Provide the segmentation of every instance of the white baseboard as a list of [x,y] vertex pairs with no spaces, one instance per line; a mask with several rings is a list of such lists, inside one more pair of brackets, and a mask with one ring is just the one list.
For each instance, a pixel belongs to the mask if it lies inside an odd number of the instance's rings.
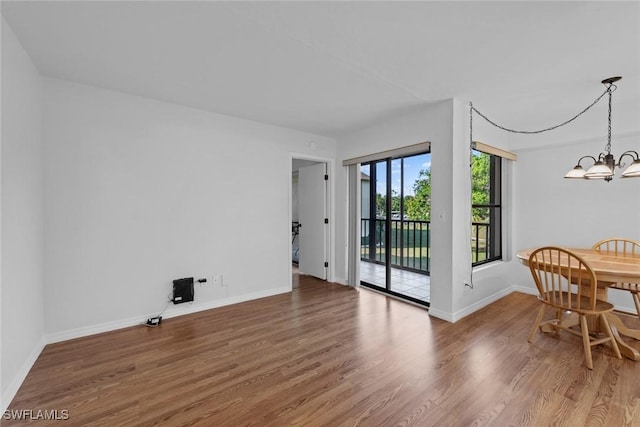
[[537,290],[534,288],[516,285],[513,285],[472,304],[454,313],[436,309],[429,307],[429,314],[434,317],[453,323],[467,316],[508,295],[513,292],[519,292],[533,295],[537,295]]
[[[11,402],[41,353],[45,346],[44,335],[36,344],[24,363],[23,364],[20,369],[10,381],[9,386],[2,393],[0,403],[0,412],[4,413]],[[3,382],[6,380],[3,376]]]
[[[513,285],[508,288],[487,297],[454,313],[444,311],[429,307],[429,315],[449,322],[454,323],[459,320],[513,292],[519,292],[532,295],[538,295],[537,289],[530,287],[517,285]],[[616,304],[615,309],[619,311],[632,314],[636,313],[635,307],[629,307]]]
[[523,293],[537,296],[538,292],[536,288],[527,287],[525,286],[514,285],[512,286],[511,287],[511,291],[514,292],[519,292]]
[[345,286],[348,286],[346,278],[339,277],[335,277],[335,278],[334,282]]
[[437,318],[453,323],[479,310],[513,292],[513,287],[510,287],[487,297],[468,306],[456,312],[451,313],[429,307],[429,314]]
[[453,317],[452,313],[436,309],[437,308],[429,307],[428,312],[429,316],[435,317],[439,319],[444,320],[450,323],[454,323]]
[[[129,318],[78,328],[47,334],[45,338],[47,344],[54,343],[106,332],[142,324],[146,319],[157,315],[157,313],[149,313]],[[291,292],[290,287],[282,287],[221,299],[198,304],[181,304],[171,311],[163,315],[163,319],[166,319],[202,311],[270,296]]]

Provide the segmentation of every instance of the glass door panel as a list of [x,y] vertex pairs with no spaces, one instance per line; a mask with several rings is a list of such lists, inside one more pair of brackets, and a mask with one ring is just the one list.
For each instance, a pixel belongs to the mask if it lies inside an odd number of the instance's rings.
[[391,270],[389,289],[395,293],[404,294],[406,287],[404,282],[403,271],[398,267],[402,266],[405,255],[404,235],[403,235],[405,218],[404,205],[402,198],[403,194],[403,158],[390,160],[391,166],[391,214],[389,223],[391,231],[391,240],[390,244],[391,256],[390,264]]
[[362,165],[361,174],[362,189],[361,246],[361,281],[364,285],[423,304],[428,304],[430,297],[429,275],[430,241],[430,208],[430,153],[400,158],[379,160]]
[[371,185],[371,168],[370,164],[361,164],[361,212],[361,239],[360,255],[361,261],[372,262],[372,253],[375,249],[375,245],[372,251],[371,244],[373,227],[372,226],[371,205],[371,193],[370,189]]
[[386,289],[387,241],[386,237],[387,229],[387,165],[385,160],[371,163],[370,167],[372,188],[370,190],[370,209],[369,260],[371,264],[369,271],[369,283],[376,287]]

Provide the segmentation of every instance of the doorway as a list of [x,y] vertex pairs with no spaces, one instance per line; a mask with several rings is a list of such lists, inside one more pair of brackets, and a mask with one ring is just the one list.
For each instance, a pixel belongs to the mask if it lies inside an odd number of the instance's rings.
[[309,275],[324,280],[328,279],[328,261],[329,213],[327,208],[329,199],[328,176],[328,162],[317,160],[292,158],[291,201],[291,253],[292,273],[295,277],[291,284],[296,285],[295,273]]
[[423,305],[430,305],[430,223],[431,157],[429,152],[407,156],[381,159],[362,163],[360,167],[361,176],[360,261],[360,276],[362,285],[380,291]]

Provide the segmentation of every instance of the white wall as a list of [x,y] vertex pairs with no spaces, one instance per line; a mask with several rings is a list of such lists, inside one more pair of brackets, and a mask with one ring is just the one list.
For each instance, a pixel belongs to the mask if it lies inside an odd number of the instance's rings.
[[53,79],[45,79],[44,122],[45,146],[45,221],[46,331],[51,341],[97,332],[142,321],[165,306],[173,279],[184,277],[209,277],[222,273],[224,286],[196,287],[196,303],[170,306],[166,316],[287,291],[290,285],[291,234],[289,196],[291,185],[291,152],[311,154],[331,158],[335,157],[335,141],[322,137]]
[[[563,179],[564,174],[575,164],[580,156],[588,154],[593,155],[602,151],[606,138],[601,129],[597,137],[568,144],[559,144],[553,148],[547,147],[538,149],[534,148],[519,150],[514,182],[516,202],[515,206],[514,251],[549,244],[570,247],[589,247],[598,240],[610,237],[626,237],[640,241],[640,178],[622,179],[617,175],[612,182]],[[639,150],[640,132],[636,134],[614,139],[612,152],[617,155],[626,150]],[[529,272],[514,260],[513,272],[514,284],[534,288]],[[631,312],[636,310],[628,294],[610,290],[612,300],[618,307]]]
[[[512,226],[513,194],[511,186],[513,162],[502,160],[502,225],[503,229],[502,260],[474,267],[472,272],[458,268],[454,281],[452,303],[451,320],[457,320],[485,306],[511,292],[510,261],[512,257],[512,248],[513,230]],[[454,170],[457,175],[457,189],[454,188],[457,218],[454,233],[464,233],[464,237],[458,236],[455,241],[459,244],[458,252],[468,250],[471,240],[471,229],[466,225],[471,223],[471,188],[468,145],[470,140],[469,129],[469,104],[454,100],[454,146],[459,147],[454,154]],[[485,122],[474,113],[473,126],[473,140],[485,143],[503,149],[508,149],[508,135]],[[464,280],[468,280],[470,274],[472,287],[464,286]],[[471,252],[465,260],[466,266],[471,264]]]
[[[584,155],[596,156],[604,150],[607,137],[607,103],[605,98],[576,121],[557,130],[537,135],[510,135],[509,144],[518,154],[513,180],[515,204],[514,217],[514,251],[546,244],[552,244],[570,247],[589,247],[598,240],[609,237],[627,237],[640,241],[640,178],[620,179],[620,170],[611,182],[583,180],[567,180],[562,177]],[[624,76],[613,96],[612,135],[612,153],[616,156],[627,150],[640,151],[640,106],[637,102],[625,101],[628,97],[626,91],[634,89],[640,76]],[[516,287],[534,292],[534,285],[527,269],[513,259],[510,274]],[[634,304],[628,293],[611,290],[609,298],[619,309],[635,312]],[[588,160],[583,166],[590,167]]]
[[[454,250],[452,217],[454,205],[453,194],[454,178],[451,166],[454,153],[453,144],[453,101],[450,100],[421,108],[411,113],[382,122],[340,139],[338,149],[338,162],[350,158],[374,153],[427,141],[431,142],[432,164],[432,210],[435,218],[442,212],[442,219],[435,219],[432,223],[431,306],[431,311],[442,312],[450,314],[453,306],[452,295],[452,285],[455,265],[459,265],[467,254]],[[346,234],[345,219],[339,217],[337,222],[339,227],[337,251],[337,260],[342,261],[336,268],[346,278]],[[338,189],[336,198],[344,207],[339,213],[346,214],[347,189],[346,178],[346,169],[340,175],[342,182],[337,185]],[[468,169],[468,148],[466,162]]]
[[[511,134],[494,128],[477,115],[473,115],[474,139],[514,151],[518,154],[518,161],[507,163],[507,188],[503,188],[503,194],[507,192],[506,246],[503,250],[504,263],[474,269],[476,286],[475,290],[495,287],[499,283],[498,288],[508,286],[514,289],[532,293],[537,293],[529,272],[514,256],[518,250],[549,244],[571,247],[589,247],[599,239],[618,236],[640,239],[640,179],[621,179],[617,177],[611,182],[562,179],[567,171],[573,167],[582,155],[596,155],[605,148],[607,128],[607,98],[569,125],[542,134],[528,135]],[[627,101],[626,91],[637,87],[638,76],[625,76],[613,96],[613,120],[612,153],[617,156],[626,150],[640,151],[640,104]],[[633,302],[627,293],[610,290],[610,298],[618,308],[635,312]],[[573,110],[568,109],[565,117],[548,117],[544,123],[538,123],[537,128],[548,127],[569,118],[586,105],[576,105]],[[558,95],[566,99],[585,99],[585,103],[590,101],[589,96],[569,89]],[[519,103],[515,105],[526,123],[527,104]],[[507,126],[500,118],[499,112],[482,110],[490,117]],[[533,130],[537,125],[526,124],[522,129]]]
[[[432,249],[430,314],[451,321],[455,321],[509,292],[512,281],[505,273],[509,271],[509,262],[497,262],[474,269],[472,289],[464,285],[471,280],[470,227],[470,169],[468,106],[457,100],[449,100],[430,106],[426,106],[411,113],[385,121],[341,139],[338,148],[339,161],[344,159],[391,149],[426,141],[431,141],[432,165]],[[507,140],[488,127],[478,123],[474,125],[474,139],[506,149]],[[337,200],[346,206],[346,182],[339,187]],[[341,240],[347,234],[344,226],[337,232]],[[343,252],[336,257],[339,261],[347,257]],[[345,221],[338,221],[339,226]],[[344,242],[337,250],[344,247]]]
[[[468,106],[456,99],[387,121],[343,138],[338,149],[338,160],[372,153],[428,140],[432,142],[433,212],[433,253],[431,314],[453,322],[514,290],[536,293],[530,275],[514,256],[518,250],[546,244],[556,244],[571,247],[588,247],[601,238],[620,236],[640,240],[640,179],[615,179],[611,183],[562,179],[581,155],[600,153],[606,142],[606,103],[597,106],[571,125],[551,132],[537,135],[513,135],[493,128],[475,114],[474,119],[474,139],[502,148],[516,150],[518,161],[504,163],[503,213],[504,219],[503,261],[473,268],[473,290],[463,285],[469,277],[468,243],[467,226],[469,222],[468,149],[469,135]],[[640,108],[637,104],[614,103],[613,154],[619,155],[626,150],[639,150],[640,124],[637,120]],[[619,308],[633,312],[634,306],[628,294],[611,290],[610,298]],[[338,251],[345,245],[346,227],[340,222]],[[338,201],[346,207],[346,183],[339,187]],[[444,211],[444,221],[436,219]],[[337,259],[347,258],[344,251]]]
[[12,31],[3,19],[2,24],[2,130],[1,163],[1,295],[1,373],[0,377],[1,393],[0,411],[4,411],[44,346],[43,322],[43,208],[42,125],[41,107],[42,81],[31,60],[17,41]]

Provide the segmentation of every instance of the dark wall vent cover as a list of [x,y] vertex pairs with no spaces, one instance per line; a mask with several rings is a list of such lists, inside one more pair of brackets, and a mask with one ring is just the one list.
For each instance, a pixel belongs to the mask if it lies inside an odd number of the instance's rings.
[[177,304],[186,302],[190,302],[194,300],[194,278],[187,278],[177,279],[173,281],[173,298],[172,300],[174,304]]

